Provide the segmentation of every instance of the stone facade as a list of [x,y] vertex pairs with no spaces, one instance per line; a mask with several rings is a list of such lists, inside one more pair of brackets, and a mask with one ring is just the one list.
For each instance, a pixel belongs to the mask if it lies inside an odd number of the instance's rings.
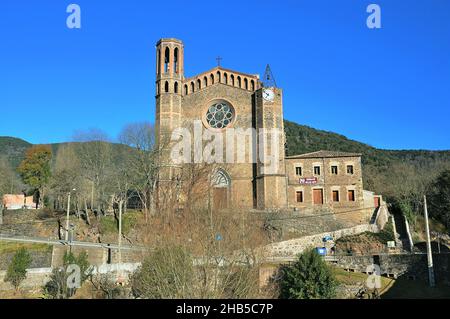
[[[172,193],[173,185],[177,183],[183,183],[183,171],[187,171],[186,166],[200,162],[205,151],[204,145],[211,141],[207,135],[206,129],[221,134],[223,149],[214,151],[215,162],[210,168],[211,182],[209,197],[218,208],[254,208],[262,210],[313,207],[313,192],[321,189],[323,200],[321,204],[337,210],[357,209],[363,207],[363,196],[361,162],[361,154],[338,153],[322,152],[285,158],[285,143],[283,115],[283,93],[280,88],[264,87],[258,75],[242,73],[218,66],[210,70],[191,77],[184,77],[184,44],[179,40],[170,38],[159,40],[156,45],[156,139],[160,152],[160,169],[158,187],[158,200]],[[174,161],[173,152],[174,148],[185,136],[179,132],[180,128],[191,133],[191,138],[200,137],[200,146],[194,141],[189,149],[177,153],[184,161]],[[316,185],[301,185],[295,170],[296,164],[303,168],[302,176],[314,177],[314,165],[321,166]],[[211,110],[216,111],[218,106],[228,108],[230,117],[223,120],[224,113],[218,123],[215,115],[211,117]],[[272,161],[272,169],[268,170],[268,155],[260,151],[264,148],[277,155],[277,159]],[[276,138],[267,138],[260,134],[262,130],[273,130],[279,132]],[[303,191],[303,201],[297,201],[296,191]],[[333,165],[338,166],[338,173],[334,176],[330,170]],[[333,201],[333,191],[339,191],[339,201]],[[347,165],[353,165],[353,174],[346,174]],[[227,135],[231,128],[235,130],[233,136]],[[348,200],[349,192],[352,192],[352,200]],[[234,146],[230,152],[230,145]],[[218,178],[221,182],[215,183]]]
[[361,161],[361,154],[321,151],[295,156],[286,157],[286,168],[288,180],[288,201],[290,206],[301,208],[310,207],[315,205],[320,206],[324,205],[334,209],[335,211],[350,210],[355,210],[364,207]]
[[[164,187],[181,179],[183,169],[190,164],[177,165],[170,156],[173,145],[172,135],[177,128],[183,128],[196,135],[196,122],[202,124],[201,130],[212,129],[222,134],[223,140],[223,163],[217,162],[211,166],[211,176],[219,172],[225,180],[221,185],[212,184],[212,193],[217,188],[222,188],[216,192],[222,198],[224,208],[278,208],[287,206],[284,155],[284,135],[279,136],[277,148],[279,152],[275,172],[267,172],[261,159],[254,161],[254,157],[258,152],[257,141],[260,137],[252,133],[251,129],[277,129],[284,133],[282,102],[282,89],[270,88],[275,96],[269,101],[263,98],[264,89],[258,75],[247,74],[219,67],[189,78],[184,77],[184,47],[181,41],[174,39],[162,39],[156,44],[157,55],[156,94],[156,125],[157,143],[161,151],[161,165],[158,188],[161,194],[165,194]],[[234,148],[232,152],[233,158],[230,163],[225,147],[231,139],[224,128],[211,127],[207,117],[207,110],[218,103],[223,103],[232,109],[233,117],[227,127],[237,130],[233,138]],[[194,146],[189,157],[195,164],[197,157]],[[244,152],[238,152],[240,147],[244,147]],[[212,199],[217,195],[211,194]],[[202,148],[200,154],[204,153]]]

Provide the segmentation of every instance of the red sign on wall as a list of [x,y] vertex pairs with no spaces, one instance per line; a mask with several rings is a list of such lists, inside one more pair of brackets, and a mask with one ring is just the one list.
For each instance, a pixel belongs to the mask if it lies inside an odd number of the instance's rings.
[[317,178],[315,177],[310,177],[308,178],[300,178],[299,182],[300,184],[304,184],[308,185],[317,184]]

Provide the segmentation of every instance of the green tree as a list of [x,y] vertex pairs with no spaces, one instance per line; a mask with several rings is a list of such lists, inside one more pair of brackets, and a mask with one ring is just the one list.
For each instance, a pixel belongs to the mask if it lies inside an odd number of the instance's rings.
[[28,185],[34,189],[37,196],[37,200],[36,204],[38,208],[38,206],[41,198],[44,198],[43,190],[44,192],[44,187],[48,182],[51,176],[51,166],[52,152],[49,146],[42,145],[38,145],[34,146],[27,150],[25,158],[18,167],[18,171],[24,183]]
[[8,265],[7,273],[4,279],[5,282],[9,282],[13,285],[16,290],[18,289],[21,283],[26,277],[27,269],[30,265],[32,261],[31,257],[28,251],[22,246],[15,254],[9,266]]
[[49,282],[44,286],[44,292],[47,297],[54,299],[66,299],[72,297],[76,292],[77,288],[71,288],[68,286],[69,276],[74,273],[67,270],[70,265],[78,265],[80,269],[80,286],[90,277],[91,273],[90,265],[88,261],[88,257],[87,253],[83,251],[77,257],[71,252],[65,252],[63,259],[63,267],[53,269]]
[[332,273],[331,269],[325,262],[316,252],[315,250],[309,250],[300,255],[294,264],[282,266],[280,270],[281,274],[280,285],[280,298],[287,299],[324,299],[335,297],[337,283]]

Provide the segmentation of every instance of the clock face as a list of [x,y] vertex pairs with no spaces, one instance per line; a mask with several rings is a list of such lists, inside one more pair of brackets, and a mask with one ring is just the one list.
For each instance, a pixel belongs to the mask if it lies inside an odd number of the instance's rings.
[[274,98],[274,94],[273,90],[269,89],[264,89],[263,94],[263,98],[267,101],[273,102]]

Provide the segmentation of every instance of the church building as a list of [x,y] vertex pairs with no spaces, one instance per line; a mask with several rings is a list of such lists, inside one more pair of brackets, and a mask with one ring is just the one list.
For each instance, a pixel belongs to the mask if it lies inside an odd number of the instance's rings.
[[[286,157],[283,115],[283,92],[281,88],[265,86],[258,75],[231,70],[218,66],[194,76],[186,77],[184,71],[184,46],[182,41],[172,38],[166,38],[158,41],[156,45],[156,121],[155,125],[157,144],[160,146],[171,138],[174,131],[178,128],[187,128],[195,131],[194,123],[200,123],[203,129],[221,133],[227,139],[227,130],[233,129],[243,133],[249,129],[256,131],[263,129],[281,132],[277,139],[265,142],[272,151],[277,152],[275,170],[264,170],[264,158],[258,158],[254,161],[239,161],[223,164],[217,163],[211,166],[212,183],[209,185],[214,208],[223,209],[238,207],[262,210],[285,209],[301,209],[307,207],[329,207],[337,209],[364,208],[361,162],[361,154],[319,151],[312,153]],[[166,183],[173,183],[184,164],[174,163],[170,157],[170,149],[163,151],[159,179],[160,186]],[[247,135],[245,140],[233,140],[235,146],[249,143],[249,147],[244,148],[245,158],[259,152],[261,135]]]

